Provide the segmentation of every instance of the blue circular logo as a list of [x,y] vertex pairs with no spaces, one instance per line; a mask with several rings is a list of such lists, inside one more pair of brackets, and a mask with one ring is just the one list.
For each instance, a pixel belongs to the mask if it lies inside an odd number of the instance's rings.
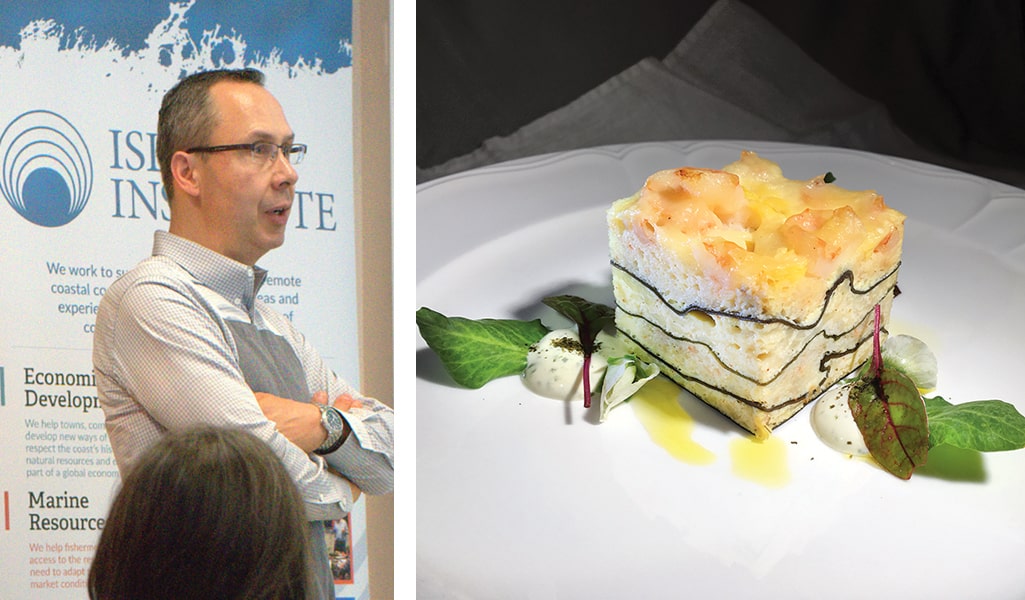
[[2,166],[0,177],[0,192],[11,207],[27,220],[40,226],[57,227],[67,224],[79,215],[85,207],[91,192],[93,173],[91,156],[83,138],[76,128],[64,117],[48,110],[33,110],[18,116],[0,134],[0,159]]

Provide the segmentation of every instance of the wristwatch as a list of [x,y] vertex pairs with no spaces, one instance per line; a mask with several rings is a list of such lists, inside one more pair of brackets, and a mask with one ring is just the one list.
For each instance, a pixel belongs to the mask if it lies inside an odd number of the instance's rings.
[[327,432],[327,437],[320,447],[313,451],[319,455],[324,455],[329,454],[337,450],[343,442],[345,437],[345,425],[339,410],[331,406],[316,404],[321,412],[321,423]]

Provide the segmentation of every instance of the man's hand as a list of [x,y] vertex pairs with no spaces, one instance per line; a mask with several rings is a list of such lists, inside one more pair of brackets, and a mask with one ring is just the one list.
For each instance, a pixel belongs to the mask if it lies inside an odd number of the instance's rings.
[[[321,413],[315,404],[326,405],[328,397],[326,391],[317,391],[312,398],[312,403],[300,402],[257,391],[255,395],[261,409],[270,421],[275,423],[277,430],[288,439],[307,453],[311,453],[322,445],[327,437],[327,433],[321,424]],[[346,394],[342,394],[335,399],[333,406],[344,412],[363,406],[359,401]]]
[[311,453],[325,441],[327,434],[320,422],[321,416],[320,410],[313,404],[305,402],[300,402],[256,391],[255,395],[261,409],[270,421],[275,423],[276,429],[290,441],[307,453]]
[[[343,412],[347,412],[354,408],[359,408],[363,406],[360,401],[353,398],[347,394],[343,394],[338,396],[331,405]],[[324,391],[317,391],[313,397],[313,402],[320,404],[326,404],[327,400],[327,393]]]

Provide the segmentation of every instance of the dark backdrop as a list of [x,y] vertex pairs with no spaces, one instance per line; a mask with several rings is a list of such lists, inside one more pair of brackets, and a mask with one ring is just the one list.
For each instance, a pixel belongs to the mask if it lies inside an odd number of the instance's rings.
[[[421,0],[417,5],[417,165],[423,169],[474,150],[488,137],[507,135],[531,121],[566,104],[645,57],[663,58],[701,17],[714,0],[549,1],[479,0]],[[1025,172],[1025,32],[1022,0],[898,0],[894,1],[744,0],[843,82],[860,93],[886,105],[897,126],[922,146],[967,161]]]

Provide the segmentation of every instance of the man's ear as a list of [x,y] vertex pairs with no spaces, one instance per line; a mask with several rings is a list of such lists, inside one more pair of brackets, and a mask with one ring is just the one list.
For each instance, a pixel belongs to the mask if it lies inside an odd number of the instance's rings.
[[180,190],[184,194],[191,196],[195,196],[199,195],[199,175],[194,161],[199,158],[181,151],[178,151],[172,155],[170,166],[172,176],[174,180],[174,186],[176,191]]

